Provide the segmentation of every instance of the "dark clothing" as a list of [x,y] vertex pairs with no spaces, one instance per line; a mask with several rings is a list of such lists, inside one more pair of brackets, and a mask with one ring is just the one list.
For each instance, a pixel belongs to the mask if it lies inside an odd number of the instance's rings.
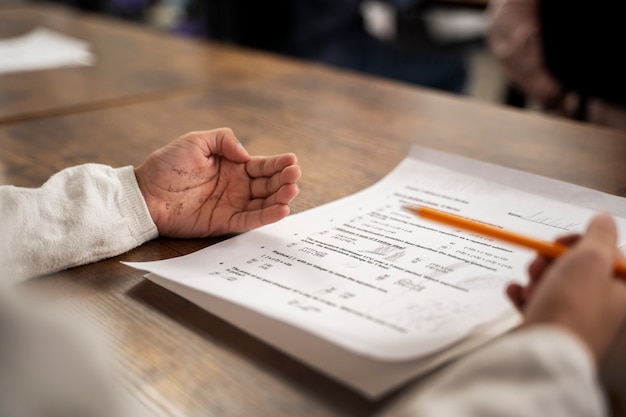
[[583,97],[595,97],[620,105],[626,105],[626,61],[621,57],[623,53],[622,44],[626,37],[626,26],[624,22],[626,15],[626,2],[622,0],[562,0],[545,0],[539,2],[539,16],[546,67],[551,73],[566,89],[579,92]]

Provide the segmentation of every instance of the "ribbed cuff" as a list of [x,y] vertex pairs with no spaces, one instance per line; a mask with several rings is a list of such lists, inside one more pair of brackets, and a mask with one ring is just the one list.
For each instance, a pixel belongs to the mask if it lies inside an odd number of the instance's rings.
[[150,213],[140,190],[135,175],[133,166],[127,166],[120,168],[116,168],[115,172],[119,180],[122,187],[122,196],[120,210],[123,216],[129,220],[131,228],[131,234],[139,245],[155,238],[159,235],[158,230],[151,217]]

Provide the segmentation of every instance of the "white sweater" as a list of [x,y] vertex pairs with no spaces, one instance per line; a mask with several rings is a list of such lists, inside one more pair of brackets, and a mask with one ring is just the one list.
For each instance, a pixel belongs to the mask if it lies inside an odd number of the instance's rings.
[[[102,165],[88,164],[61,171],[39,188],[27,189],[8,186],[0,186],[0,258],[4,282],[17,281],[120,254],[156,237],[158,233],[139,190],[132,167],[115,169]],[[588,352],[579,340],[562,330],[547,326],[526,329],[503,337],[446,369],[431,383],[408,390],[401,398],[379,414],[383,417],[531,416],[574,417],[605,415],[603,398],[596,380],[596,372]],[[75,387],[99,387],[95,373],[76,372],[77,382],[56,384],[53,369],[82,369],[79,355],[45,355],[50,348],[49,326],[45,325],[47,332],[39,332],[37,322],[25,317],[23,309],[13,307],[0,299],[0,415],[15,417],[42,417],[58,411],[61,406],[84,417],[106,415],[111,409],[102,407],[103,397],[86,395]],[[59,352],[70,351],[83,344],[76,338],[62,337],[55,344]],[[29,367],[6,367],[19,362],[16,357],[29,362],[36,359],[40,362],[34,375],[29,375]],[[30,349],[38,339],[45,350]],[[25,359],[24,352],[32,352]]]
[[410,390],[379,417],[457,417],[461,416],[484,417],[529,417],[533,416],[560,417],[597,417],[606,415],[605,405],[599,387],[589,352],[579,341],[567,332],[551,326],[537,326],[509,334],[472,354],[461,359],[424,386]]
[[159,235],[140,192],[132,166],[115,169],[104,165],[88,164],[66,169],[51,177],[42,187],[33,189],[8,186],[0,186],[0,202],[1,212],[0,221],[2,257],[5,279],[16,281],[96,261],[123,253]]

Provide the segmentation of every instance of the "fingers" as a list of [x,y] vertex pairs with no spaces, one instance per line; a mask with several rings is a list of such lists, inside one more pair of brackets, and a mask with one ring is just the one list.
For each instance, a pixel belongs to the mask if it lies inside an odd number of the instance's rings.
[[234,215],[232,220],[235,231],[245,231],[275,222],[287,216],[290,212],[289,204],[297,195],[299,191],[296,183],[282,185],[277,191],[266,198],[256,198],[250,201],[245,210]]
[[261,156],[251,157],[246,166],[247,173],[251,178],[266,177],[270,177],[276,173],[281,171],[289,166],[296,166],[297,162],[296,154],[290,153],[286,153],[273,156]]
[[278,204],[289,204],[297,195],[299,191],[297,184],[287,184],[280,187],[278,191],[272,194],[265,198],[256,198],[250,201],[247,206],[245,210],[250,211],[257,210],[268,207]]
[[506,293],[510,301],[511,301],[518,311],[522,311],[524,307],[526,300],[524,294],[524,287],[516,283],[510,283],[506,289]]
[[[592,219],[584,235],[577,239],[572,238],[576,243],[563,255],[549,264],[541,274],[541,279],[535,282],[532,296],[525,295],[520,298],[518,288],[507,288],[507,293],[515,305],[519,307],[521,299],[526,324],[549,324],[563,327],[579,337],[588,347],[596,360],[600,361],[621,327],[626,317],[626,285],[620,280],[615,278],[614,264],[619,252],[616,247],[617,237],[617,230],[615,222],[610,214],[599,214]],[[540,261],[536,261],[538,266],[532,268],[541,269]]]
[[[533,261],[528,265],[528,272],[529,280],[526,286],[520,286],[520,293],[515,295],[521,298],[520,302],[515,302],[517,301],[512,299],[511,300],[519,310],[521,302],[522,306],[532,295],[543,276],[546,271],[555,259],[540,254],[537,254]],[[572,234],[557,238],[554,242],[566,246],[571,246],[580,239],[580,235],[576,234]],[[511,296],[507,291],[507,295],[511,298]]]
[[[588,281],[590,277],[611,277],[615,274],[612,271],[616,256],[617,231],[615,222],[610,214],[604,213],[594,217],[590,223],[585,234],[576,243],[563,257],[569,261],[562,268],[568,270],[570,276],[583,280]],[[592,285],[591,281],[586,284]]]
[[[528,269],[529,276],[531,284],[537,282],[543,274],[546,269],[551,263],[554,260],[544,255],[538,254],[537,255],[534,260],[529,264]],[[571,246],[579,240],[581,236],[578,234],[570,234],[572,235],[567,235],[557,238],[554,242],[565,246]]]
[[[269,157],[252,157],[246,165],[247,174],[252,177],[250,189],[252,199],[265,198],[271,196],[287,184],[295,184],[299,179],[301,175],[301,169],[296,165],[297,159],[294,153],[288,153]],[[285,203],[279,200],[280,203]]]
[[528,267],[529,283],[533,283],[539,280],[542,275],[551,262],[550,258],[544,255],[538,254],[534,259],[529,265]]
[[584,239],[585,243],[592,246],[599,245],[606,249],[611,249],[606,251],[607,257],[612,257],[614,254],[614,249],[617,244],[617,229],[615,221],[609,213],[601,213],[593,218],[588,227],[586,235]]
[[250,191],[252,199],[265,198],[271,196],[275,193],[282,187],[289,184],[295,184],[300,177],[301,172],[298,166],[288,166],[283,170],[268,178],[263,177],[254,179],[250,182]]
[[288,205],[284,204],[275,204],[271,206],[253,210],[240,212],[233,216],[232,221],[233,231],[244,231],[256,228],[279,221],[291,213]]
[[[615,223],[611,215],[606,213],[594,217],[589,225],[585,235],[575,234],[568,235],[557,238],[555,242],[562,245],[575,248],[573,254],[567,254],[566,257],[581,257],[578,253],[588,251],[587,247],[602,254],[600,255],[610,258],[615,255],[620,256],[622,254],[616,254],[615,246],[617,241],[617,232]],[[533,288],[537,285],[546,271],[552,264],[555,260],[540,254],[528,265],[529,282],[525,289],[526,299],[530,296]],[[599,262],[610,264],[610,260],[599,260]],[[578,259],[575,264],[584,262]],[[576,246],[581,241],[580,247]]]

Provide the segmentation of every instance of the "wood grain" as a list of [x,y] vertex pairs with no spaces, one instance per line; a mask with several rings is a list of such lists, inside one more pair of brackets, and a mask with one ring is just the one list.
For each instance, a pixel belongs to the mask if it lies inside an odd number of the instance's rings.
[[[202,42],[177,36],[138,24],[81,11],[52,3],[27,3],[0,7],[0,38],[10,38],[23,35],[37,28],[43,27],[89,43],[91,50],[95,57],[95,64],[91,66],[51,69],[6,74],[0,75],[0,124],[14,121],[87,111],[132,103],[148,101],[192,91],[202,85],[211,86],[220,82],[220,74],[231,71],[233,80],[253,72],[264,72],[263,60],[258,61],[259,66],[241,65],[241,59],[228,48],[224,49],[215,44],[209,49]],[[247,53],[254,55],[254,50]]]

